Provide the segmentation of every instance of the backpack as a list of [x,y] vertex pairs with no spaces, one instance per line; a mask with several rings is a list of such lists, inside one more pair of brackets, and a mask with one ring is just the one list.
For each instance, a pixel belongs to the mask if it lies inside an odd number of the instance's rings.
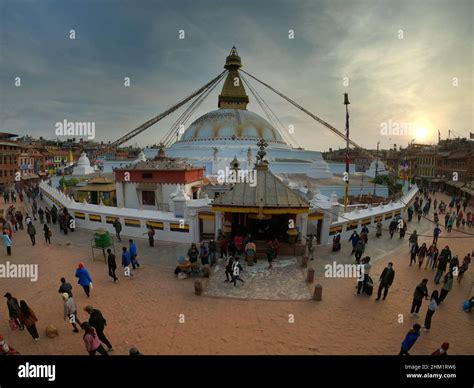
[[368,296],[372,295],[373,291],[373,282],[371,277],[369,276],[367,276],[367,280],[365,284],[364,291]]

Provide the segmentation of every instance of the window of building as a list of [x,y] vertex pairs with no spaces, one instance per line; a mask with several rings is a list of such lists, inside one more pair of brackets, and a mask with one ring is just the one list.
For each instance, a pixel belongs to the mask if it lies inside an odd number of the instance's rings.
[[151,173],[142,173],[142,179],[151,179],[153,178],[153,174]]
[[142,204],[148,206],[154,206],[155,204],[155,192],[153,191],[142,191]]

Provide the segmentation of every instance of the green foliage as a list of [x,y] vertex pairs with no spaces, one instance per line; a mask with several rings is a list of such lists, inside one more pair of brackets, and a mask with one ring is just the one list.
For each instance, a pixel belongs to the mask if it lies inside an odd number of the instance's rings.
[[75,178],[71,178],[67,180],[64,177],[59,180],[59,185],[61,186],[72,187],[76,186],[79,182],[79,180]]
[[387,186],[389,190],[389,195],[397,194],[401,192],[403,187],[403,185],[399,183],[398,184],[398,179],[396,176],[392,175],[378,175],[375,179],[375,183],[380,185]]

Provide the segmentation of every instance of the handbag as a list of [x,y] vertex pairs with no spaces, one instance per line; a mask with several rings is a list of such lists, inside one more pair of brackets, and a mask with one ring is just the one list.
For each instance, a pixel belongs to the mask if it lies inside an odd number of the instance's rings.
[[10,329],[13,331],[18,329],[19,327],[17,319],[10,319],[9,322]]

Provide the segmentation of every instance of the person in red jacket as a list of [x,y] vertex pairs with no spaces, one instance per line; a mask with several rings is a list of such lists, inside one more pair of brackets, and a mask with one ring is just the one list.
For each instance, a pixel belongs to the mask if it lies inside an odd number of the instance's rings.
[[242,235],[238,234],[239,235],[235,235],[233,240],[236,249],[236,253],[239,257],[241,255],[243,247],[242,248],[243,239]]
[[418,252],[418,256],[419,268],[420,269],[423,263],[425,257],[428,252],[428,247],[427,249],[426,243],[423,243],[421,247]]
[[447,355],[447,351],[449,348],[449,343],[445,342],[441,345],[442,346],[430,355],[434,355],[433,356]]
[[19,355],[19,352],[12,348],[12,347],[8,345],[6,341],[2,335],[0,335],[0,355],[8,355],[6,356],[15,355]]

